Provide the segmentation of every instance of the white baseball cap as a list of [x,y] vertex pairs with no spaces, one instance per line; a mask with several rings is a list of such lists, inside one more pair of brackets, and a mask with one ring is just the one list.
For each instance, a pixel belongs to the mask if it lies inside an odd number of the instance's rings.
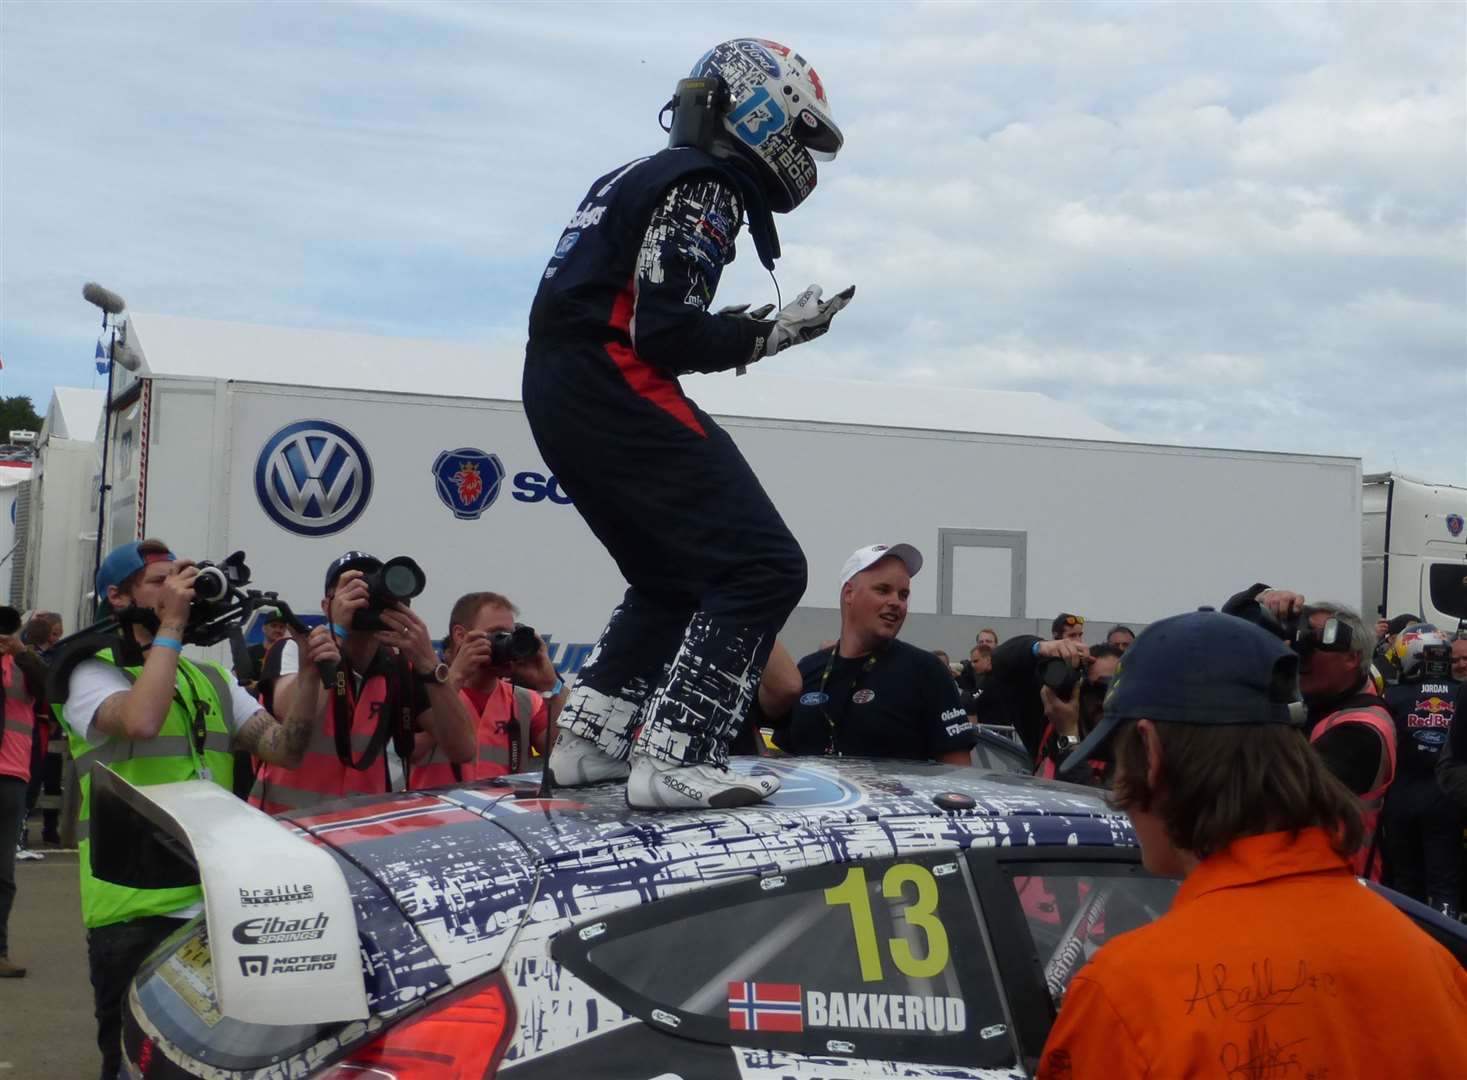
[[915,576],[920,570],[923,564],[923,557],[913,545],[903,543],[893,545],[881,544],[872,545],[858,549],[844,563],[841,574],[840,583],[841,588],[857,574],[867,569],[884,557],[891,556],[899,558],[904,564],[910,576]]

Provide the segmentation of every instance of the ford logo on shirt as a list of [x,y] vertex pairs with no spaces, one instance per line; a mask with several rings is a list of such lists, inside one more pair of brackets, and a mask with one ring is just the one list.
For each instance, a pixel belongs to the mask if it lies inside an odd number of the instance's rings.
[[321,537],[347,529],[363,512],[371,498],[373,477],[370,460],[361,442],[345,428],[324,419],[297,421],[276,431],[265,443],[258,456],[255,472],[255,491],[261,507],[276,524],[297,535]]

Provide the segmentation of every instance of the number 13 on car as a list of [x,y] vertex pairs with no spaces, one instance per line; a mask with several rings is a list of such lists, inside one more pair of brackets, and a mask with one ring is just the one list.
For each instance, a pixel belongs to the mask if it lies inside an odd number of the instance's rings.
[[[931,978],[942,972],[948,965],[950,954],[947,932],[937,911],[939,892],[937,881],[930,869],[915,863],[896,863],[888,868],[882,878],[882,895],[889,900],[905,902],[903,916],[908,925],[919,930],[925,938],[924,956],[916,956],[909,940],[902,937],[888,938],[887,945],[891,960],[899,972],[911,978]],[[877,982],[885,978],[865,868],[856,866],[850,868],[841,884],[824,890],[825,902],[831,906],[847,906],[850,913],[862,979],[867,982]],[[907,886],[915,886],[915,898],[907,899]]]

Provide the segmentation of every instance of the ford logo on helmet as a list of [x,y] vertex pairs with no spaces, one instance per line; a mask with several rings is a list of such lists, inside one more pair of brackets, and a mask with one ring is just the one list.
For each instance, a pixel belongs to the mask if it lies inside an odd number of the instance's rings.
[[373,475],[369,456],[357,438],[340,425],[319,418],[287,424],[267,439],[259,454],[255,470],[255,492],[262,509],[278,526],[302,536],[328,536],[350,527],[366,508],[372,493]]

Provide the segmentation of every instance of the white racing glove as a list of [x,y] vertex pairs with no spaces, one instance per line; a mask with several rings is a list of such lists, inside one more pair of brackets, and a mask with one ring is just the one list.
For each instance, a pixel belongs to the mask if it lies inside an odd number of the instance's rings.
[[805,343],[825,333],[835,315],[849,303],[856,291],[853,285],[826,301],[821,301],[822,289],[813,283],[797,296],[795,300],[780,310],[766,342],[765,357],[772,356],[791,346]]

